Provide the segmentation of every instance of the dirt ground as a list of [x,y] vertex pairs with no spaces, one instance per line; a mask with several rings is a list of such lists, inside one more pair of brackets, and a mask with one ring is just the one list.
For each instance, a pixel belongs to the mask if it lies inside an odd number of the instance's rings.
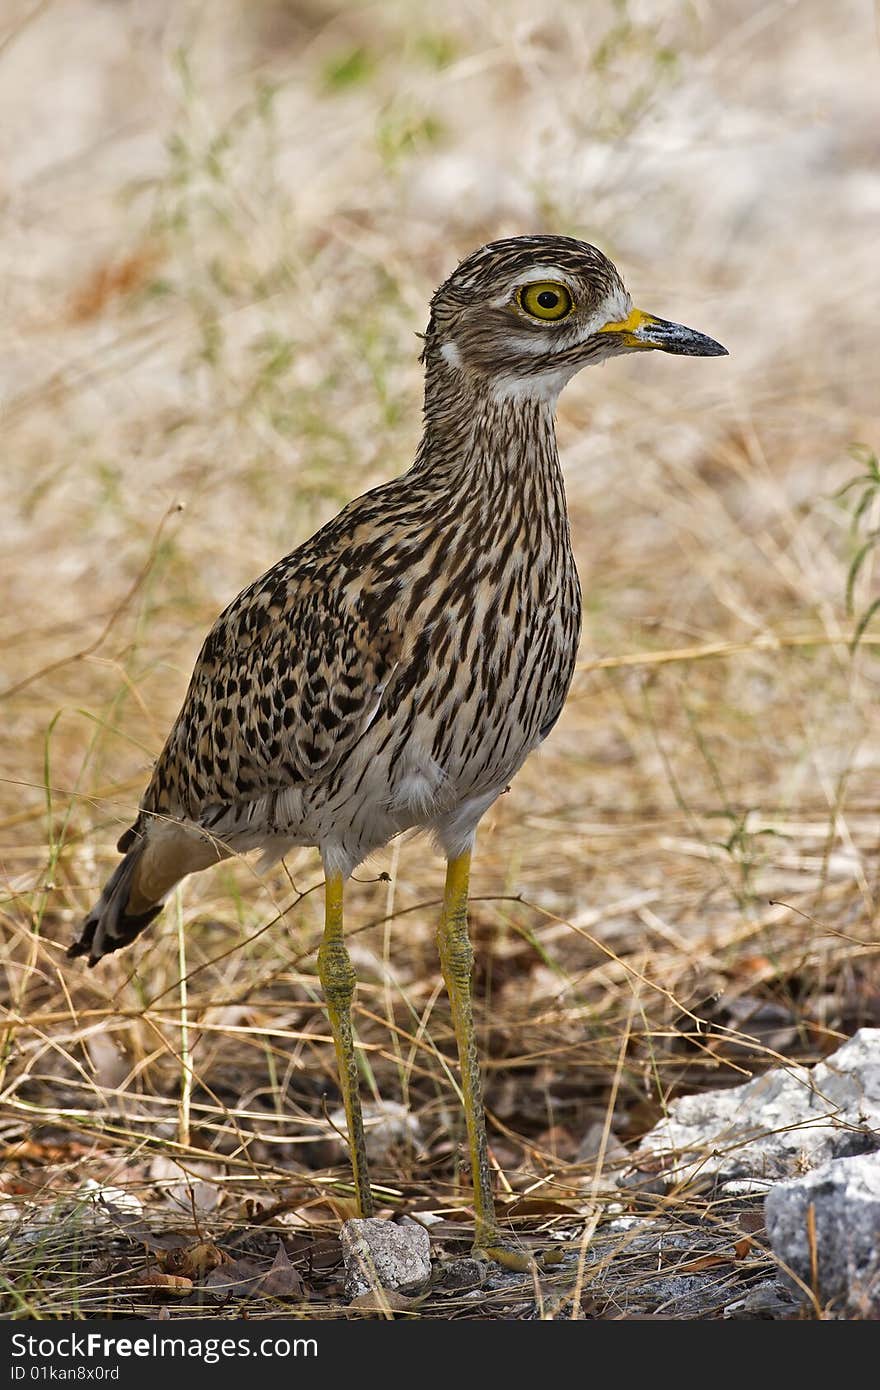
[[586,610],[579,672],[562,722],[483,823],[473,877],[478,1013],[499,1209],[524,1248],[565,1247],[566,1260],[538,1277],[489,1274],[466,1261],[469,1199],[450,1019],[432,940],[443,866],[424,840],[399,841],[360,871],[347,901],[365,1096],[399,1107],[375,1118],[381,1213],[420,1213],[445,1264],[425,1294],[348,1316],[470,1317],[834,1316],[779,1294],[757,1203],[693,1183],[670,1194],[616,1187],[626,1154],[677,1094],[739,1082],[772,1064],[821,1059],[861,1025],[880,1026],[877,580],[880,420],[876,379],[878,36],[868,3],[569,0],[539,10],[524,0],[451,0],[442,7],[270,0],[7,0],[0,18],[0,202],[3,299],[0,650],[2,677],[0,1176],[0,1307],[5,1317],[341,1316],[339,1226],[354,1211],[338,1119],[333,1055],[315,972],[322,906],[320,861],[305,849],[263,878],[244,860],[189,881],[147,936],[91,973],[63,953],[112,864],[209,623],[238,590],[357,494],[409,465],[420,428],[419,341],[431,292],[464,253],[494,237],[544,229],[583,236],[613,256],[639,306],[719,338],[731,357],[714,363],[643,355],[582,374],[563,395],[558,426]]

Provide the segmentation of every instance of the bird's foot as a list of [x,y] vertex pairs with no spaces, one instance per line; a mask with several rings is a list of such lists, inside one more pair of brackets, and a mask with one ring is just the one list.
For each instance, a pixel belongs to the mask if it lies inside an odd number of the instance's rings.
[[434,1270],[435,1281],[446,1288],[473,1290],[479,1288],[495,1289],[513,1284],[518,1274],[531,1285],[550,1276],[562,1265],[567,1253],[567,1247],[529,1248],[496,1231],[475,1242],[469,1254],[442,1258],[435,1263]]
[[507,1270],[524,1273],[534,1270],[540,1272],[561,1264],[566,1256],[563,1248],[555,1247],[533,1251],[515,1247],[498,1236],[490,1242],[474,1245],[473,1254],[474,1259],[494,1263]]

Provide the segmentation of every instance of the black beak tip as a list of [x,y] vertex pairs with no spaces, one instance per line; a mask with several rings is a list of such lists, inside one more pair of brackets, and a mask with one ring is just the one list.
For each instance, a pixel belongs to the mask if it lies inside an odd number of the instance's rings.
[[674,334],[657,343],[661,350],[674,355],[683,355],[699,357],[720,357],[729,355],[728,350],[718,342],[705,335],[690,331]]
[[681,355],[705,357],[717,357],[729,355],[728,350],[718,342],[707,335],[678,323],[661,319],[651,318],[635,335],[650,346],[672,355]]

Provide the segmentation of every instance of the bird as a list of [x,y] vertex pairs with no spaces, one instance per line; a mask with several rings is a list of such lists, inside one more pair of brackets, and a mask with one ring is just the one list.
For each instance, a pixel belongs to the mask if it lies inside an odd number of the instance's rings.
[[201,648],[180,713],[156,762],[135,821],[117,843],[122,857],[67,953],[91,964],[136,940],[181,880],[234,854],[259,850],[266,867],[298,845],[318,847],[325,875],[325,925],[316,963],[336,1052],[358,1215],[373,1216],[352,1020],[355,975],[344,937],[344,883],[364,860],[406,830],[428,831],[447,862],[437,941],[458,1053],[473,1197],[475,1253],[508,1264],[513,1249],[496,1216],[472,1000],[473,952],[467,921],[469,875],[477,825],[560,717],[574,671],[581,627],[581,598],[555,432],[555,406],[562,388],[583,368],[626,353],[654,350],[688,356],[724,356],[727,349],[701,333],[636,309],[614,264],[594,245],[568,236],[535,233],[492,241],[465,257],[434,294],[423,344],[425,430],[409,470],[363,494],[241,592],[218,618]]

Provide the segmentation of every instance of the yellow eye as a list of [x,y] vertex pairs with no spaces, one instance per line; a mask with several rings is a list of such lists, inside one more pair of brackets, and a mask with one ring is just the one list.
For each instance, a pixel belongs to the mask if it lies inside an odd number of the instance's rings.
[[561,320],[573,311],[574,306],[570,292],[564,285],[552,282],[536,282],[525,286],[519,291],[518,302],[524,311],[534,317],[547,321]]

